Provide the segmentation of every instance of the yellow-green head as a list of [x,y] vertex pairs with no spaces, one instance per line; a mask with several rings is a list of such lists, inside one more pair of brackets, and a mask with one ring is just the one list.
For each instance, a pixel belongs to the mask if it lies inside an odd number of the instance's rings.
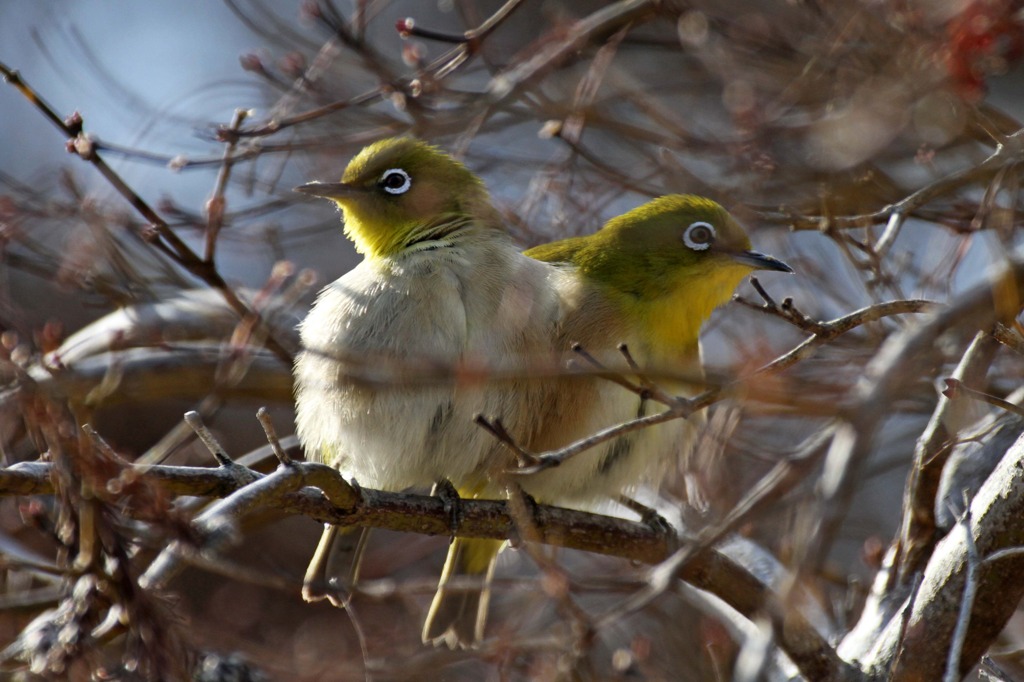
[[395,255],[416,244],[443,237],[467,226],[489,213],[490,204],[488,194],[481,180],[461,163],[439,149],[421,141],[403,137],[386,139],[367,146],[349,163],[339,183],[311,183],[297,187],[297,191],[333,200],[342,211],[346,234],[354,243],[358,251],[368,258],[379,258]]
[[601,288],[635,327],[645,330],[654,346],[690,347],[696,344],[701,326],[715,308],[729,300],[736,286],[751,272],[758,269],[793,272],[788,265],[772,257],[753,251],[746,232],[725,209],[712,200],[690,195],[666,195],[611,220],[599,231],[589,236],[572,238],[536,247],[526,251],[526,255],[545,262],[573,264],[585,280]]

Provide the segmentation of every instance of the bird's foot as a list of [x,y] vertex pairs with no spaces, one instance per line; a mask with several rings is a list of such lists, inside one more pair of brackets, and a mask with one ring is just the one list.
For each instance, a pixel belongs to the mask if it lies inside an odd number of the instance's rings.
[[453,534],[455,534],[461,524],[463,513],[461,503],[462,499],[458,491],[452,483],[446,479],[442,479],[435,484],[430,494],[441,500]]
[[632,498],[622,495],[618,501],[622,504],[639,515],[640,521],[649,527],[660,535],[667,536],[674,536],[676,533],[676,528],[655,509],[646,505]]

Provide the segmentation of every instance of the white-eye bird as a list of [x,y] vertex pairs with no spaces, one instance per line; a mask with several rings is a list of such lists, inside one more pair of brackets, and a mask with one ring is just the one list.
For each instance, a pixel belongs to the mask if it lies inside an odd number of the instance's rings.
[[[784,262],[754,251],[743,228],[718,203],[698,196],[668,195],[652,201],[611,220],[597,233],[541,245],[525,252],[530,257],[557,265],[568,277],[557,284],[565,305],[556,346],[563,353],[577,343],[601,364],[628,377],[633,373],[618,346],[624,343],[642,371],[670,394],[692,396],[701,389],[700,329],[715,308],[727,302],[742,279],[755,270],[793,271]],[[706,418],[702,412],[685,419],[677,419],[629,433],[570,458],[557,467],[517,479],[523,489],[541,503],[591,510],[621,497],[642,484],[660,482],[672,470],[685,469],[696,437]],[[570,377],[558,380],[540,431],[525,447],[535,452],[553,450],[614,425],[667,408],[605,379]],[[457,537],[451,546],[445,572],[424,631],[424,639],[444,638],[466,646],[483,637],[487,599],[474,600],[462,590],[446,595],[444,583],[468,575],[490,576],[501,542]],[[463,608],[467,604],[479,607],[475,613]]]
[[[530,443],[539,429],[548,387],[544,382],[512,379],[489,381],[479,378],[489,371],[515,372],[540,357],[549,362],[560,303],[554,280],[563,277],[557,268],[522,255],[508,236],[481,180],[462,164],[432,145],[409,138],[392,138],[368,146],[350,161],[339,183],[309,183],[296,190],[332,200],[341,210],[345,233],[365,260],[322,290],[299,329],[303,349],[295,361],[296,432],[309,457],[335,466],[364,486],[391,491],[428,487],[441,480],[453,481],[463,496],[472,497],[489,486],[487,467],[504,460],[503,446],[473,421],[475,414],[499,415],[512,436]],[[451,378],[432,383],[412,382],[390,386],[372,386],[351,379],[367,367],[387,371],[390,362],[399,368],[450,368]],[[334,529],[327,527],[308,574],[303,596],[314,599],[311,585],[329,550]]]

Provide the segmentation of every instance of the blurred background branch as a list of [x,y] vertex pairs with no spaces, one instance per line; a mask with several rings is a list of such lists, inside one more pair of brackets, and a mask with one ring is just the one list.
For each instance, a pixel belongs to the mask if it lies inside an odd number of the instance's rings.
[[[0,637],[2,670],[32,679],[83,679],[98,672],[123,679],[600,679],[752,679],[957,678],[983,666],[986,675],[1024,678],[1018,587],[1021,418],[994,405],[1018,404],[1022,364],[1020,256],[1024,22],[1014,1],[868,3],[485,0],[300,2],[181,0],[115,8],[101,2],[5,4],[0,9],[4,144],[0,146],[0,448],[0,486]],[[706,334],[708,427],[698,450],[707,505],[691,507],[681,475],[636,495],[680,530],[679,546],[611,503],[608,518],[538,507],[546,544],[524,541],[504,503],[466,502],[460,530],[510,538],[522,548],[502,554],[494,588],[490,637],[478,652],[423,649],[417,628],[436,584],[452,520],[439,499],[355,490],[405,520],[355,519],[377,527],[344,610],[299,600],[302,571],[323,520],[351,520],[293,474],[237,489],[274,463],[251,415],[260,404],[284,435],[293,423],[289,364],[295,329],[316,289],[357,262],[331,210],[290,191],[302,182],[334,179],[365,143],[396,133],[416,135],[451,150],[485,178],[512,234],[523,246],[595,230],[603,221],[661,193],[698,193],[720,201],[747,225],[757,248],[783,257],[799,274],[774,291],[755,282],[715,315]],[[450,381],[463,368],[397,367],[352,357],[353,376],[391,391],[411,382]],[[194,409],[238,467],[215,466],[179,415]],[[220,518],[210,498],[232,494],[245,512]],[[176,568],[159,589],[146,580],[172,555]],[[940,395],[936,384],[949,376],[966,389]],[[260,497],[279,480],[293,492]],[[563,370],[539,365],[527,369],[543,377]]]

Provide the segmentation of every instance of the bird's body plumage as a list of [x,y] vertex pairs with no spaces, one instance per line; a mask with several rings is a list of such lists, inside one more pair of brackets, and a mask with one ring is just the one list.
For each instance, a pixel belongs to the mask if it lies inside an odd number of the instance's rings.
[[[487,373],[511,372],[551,353],[551,336],[561,313],[555,280],[562,276],[556,269],[520,254],[507,235],[481,181],[463,165],[432,146],[407,138],[394,138],[369,145],[349,163],[339,184],[311,184],[299,189],[335,200],[343,214],[345,231],[365,258],[357,267],[323,289],[300,329],[303,350],[296,362],[297,433],[311,456],[333,464],[362,484],[387,490],[427,487],[445,478],[463,489],[484,488],[501,445],[472,421],[475,414],[500,414],[511,434],[529,441],[537,427],[547,389],[539,382],[511,379],[486,381]],[[374,385],[357,379],[376,373],[393,385]],[[423,375],[437,369],[435,381]],[[411,375],[403,383],[403,367]]]
[[[646,483],[662,481],[671,465],[686,456],[705,418],[702,412],[683,420],[674,420],[628,433],[574,456],[557,467],[517,479],[525,491],[541,502],[597,511]],[[564,302],[566,312],[556,343],[565,356],[575,344],[607,369],[635,380],[619,345],[624,344],[632,358],[671,394],[689,396],[700,390],[700,363],[697,345],[666,347],[653,343],[644,326],[624,311],[613,293],[580,278],[573,265],[562,266],[570,278],[571,296]],[[611,381],[593,375],[560,377],[544,427],[531,444],[533,452],[553,451],[616,425],[668,409],[665,405],[637,394]],[[574,361],[584,369],[595,370],[578,357]]]
[[[510,432],[530,441],[546,400],[542,383],[511,378],[491,382],[474,376],[494,372],[513,372],[550,355],[550,339],[560,305],[550,280],[559,275],[543,264],[523,257],[506,237],[498,233],[465,241],[449,237],[447,245],[366,261],[324,289],[300,329],[304,351],[297,364],[297,433],[306,447],[366,486],[388,490],[426,487],[445,478],[464,489],[487,485],[487,466],[505,455],[501,444],[472,422],[475,414],[500,415]],[[380,376],[398,379],[398,386],[383,386],[347,379],[346,374],[373,374],[376,368]],[[432,368],[466,372],[466,379],[441,378],[435,383],[423,374]],[[409,370],[408,385],[402,385],[402,368]]]

